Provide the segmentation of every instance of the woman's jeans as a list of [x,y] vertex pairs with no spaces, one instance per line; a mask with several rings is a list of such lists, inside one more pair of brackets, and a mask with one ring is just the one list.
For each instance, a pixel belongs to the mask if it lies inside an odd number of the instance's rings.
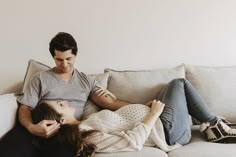
[[217,118],[209,109],[205,102],[196,90],[191,84],[191,83],[184,79],[174,79],[163,89],[157,97],[157,100],[161,100],[165,105],[164,110],[160,117],[162,121],[165,131],[167,143],[172,145],[173,144],[178,143],[183,145],[188,143],[191,138],[191,123],[189,114],[201,122],[211,122],[216,120]]

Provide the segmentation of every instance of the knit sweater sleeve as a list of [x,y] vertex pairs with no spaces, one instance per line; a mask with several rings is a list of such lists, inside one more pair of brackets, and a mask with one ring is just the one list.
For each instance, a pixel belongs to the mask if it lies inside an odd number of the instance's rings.
[[132,130],[129,130],[125,132],[124,131],[108,133],[100,132],[94,135],[88,139],[90,143],[91,142],[94,143],[97,147],[96,152],[113,152],[130,151],[134,151],[142,149],[144,144],[148,137],[151,131],[151,128],[146,125],[142,123],[138,123]]

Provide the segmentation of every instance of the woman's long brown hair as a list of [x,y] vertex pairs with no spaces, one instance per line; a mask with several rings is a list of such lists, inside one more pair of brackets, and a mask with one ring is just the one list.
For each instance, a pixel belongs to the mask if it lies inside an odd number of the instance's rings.
[[[91,135],[98,131],[94,130],[84,131],[80,131],[78,125],[72,125],[64,124],[66,125],[61,125],[59,132],[55,135],[47,139],[41,137],[35,136],[33,140],[33,144],[38,148],[41,149],[45,149],[49,145],[51,145],[57,143],[63,144],[66,148],[67,147],[75,153],[77,157],[91,157],[94,155],[96,147],[93,143],[88,143],[86,139]],[[32,117],[33,123],[37,124],[38,123],[43,120],[55,120],[59,123],[62,115],[60,114],[47,104],[47,103],[44,102],[39,104],[33,109],[32,113]]]

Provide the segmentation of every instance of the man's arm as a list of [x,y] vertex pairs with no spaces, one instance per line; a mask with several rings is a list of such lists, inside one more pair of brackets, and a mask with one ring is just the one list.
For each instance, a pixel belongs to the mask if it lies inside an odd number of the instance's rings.
[[60,127],[60,124],[55,121],[51,120],[44,120],[40,122],[37,124],[33,124],[31,114],[31,108],[25,105],[20,105],[19,110],[18,116],[19,118],[20,123],[32,134],[34,135],[43,137],[48,138],[52,136],[57,132]]
[[31,110],[30,107],[29,107],[25,105],[20,105],[19,110],[18,117],[20,122],[26,129],[30,131],[30,127],[32,124],[31,114]]
[[103,108],[112,110],[116,110],[123,106],[130,104],[130,103],[125,101],[116,99],[115,95],[109,91],[105,89],[101,88],[99,89],[91,96],[90,97],[91,100],[98,105]]

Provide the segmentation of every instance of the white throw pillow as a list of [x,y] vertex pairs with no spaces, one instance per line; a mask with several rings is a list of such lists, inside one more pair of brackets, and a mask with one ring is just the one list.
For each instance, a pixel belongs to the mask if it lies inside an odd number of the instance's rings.
[[236,66],[228,67],[209,67],[203,66],[185,65],[186,67],[186,77],[193,85],[209,106],[211,110],[219,116],[225,117],[226,118],[230,121],[236,122],[236,97],[235,93],[236,87]]
[[15,125],[15,121],[17,109],[18,105],[17,106],[16,96],[13,94],[3,94],[5,95],[0,95],[0,128],[0,138]]
[[148,70],[132,71],[128,70],[124,71],[118,71],[109,69],[105,69],[105,72],[109,72],[110,76],[109,75],[108,86],[108,90],[115,94],[117,98],[132,103],[139,103],[143,104],[147,102],[148,101],[155,99],[157,95],[163,87],[164,86],[173,79],[178,78],[185,78],[185,72],[184,65],[179,65],[179,66],[172,68],[158,69],[152,70]]

